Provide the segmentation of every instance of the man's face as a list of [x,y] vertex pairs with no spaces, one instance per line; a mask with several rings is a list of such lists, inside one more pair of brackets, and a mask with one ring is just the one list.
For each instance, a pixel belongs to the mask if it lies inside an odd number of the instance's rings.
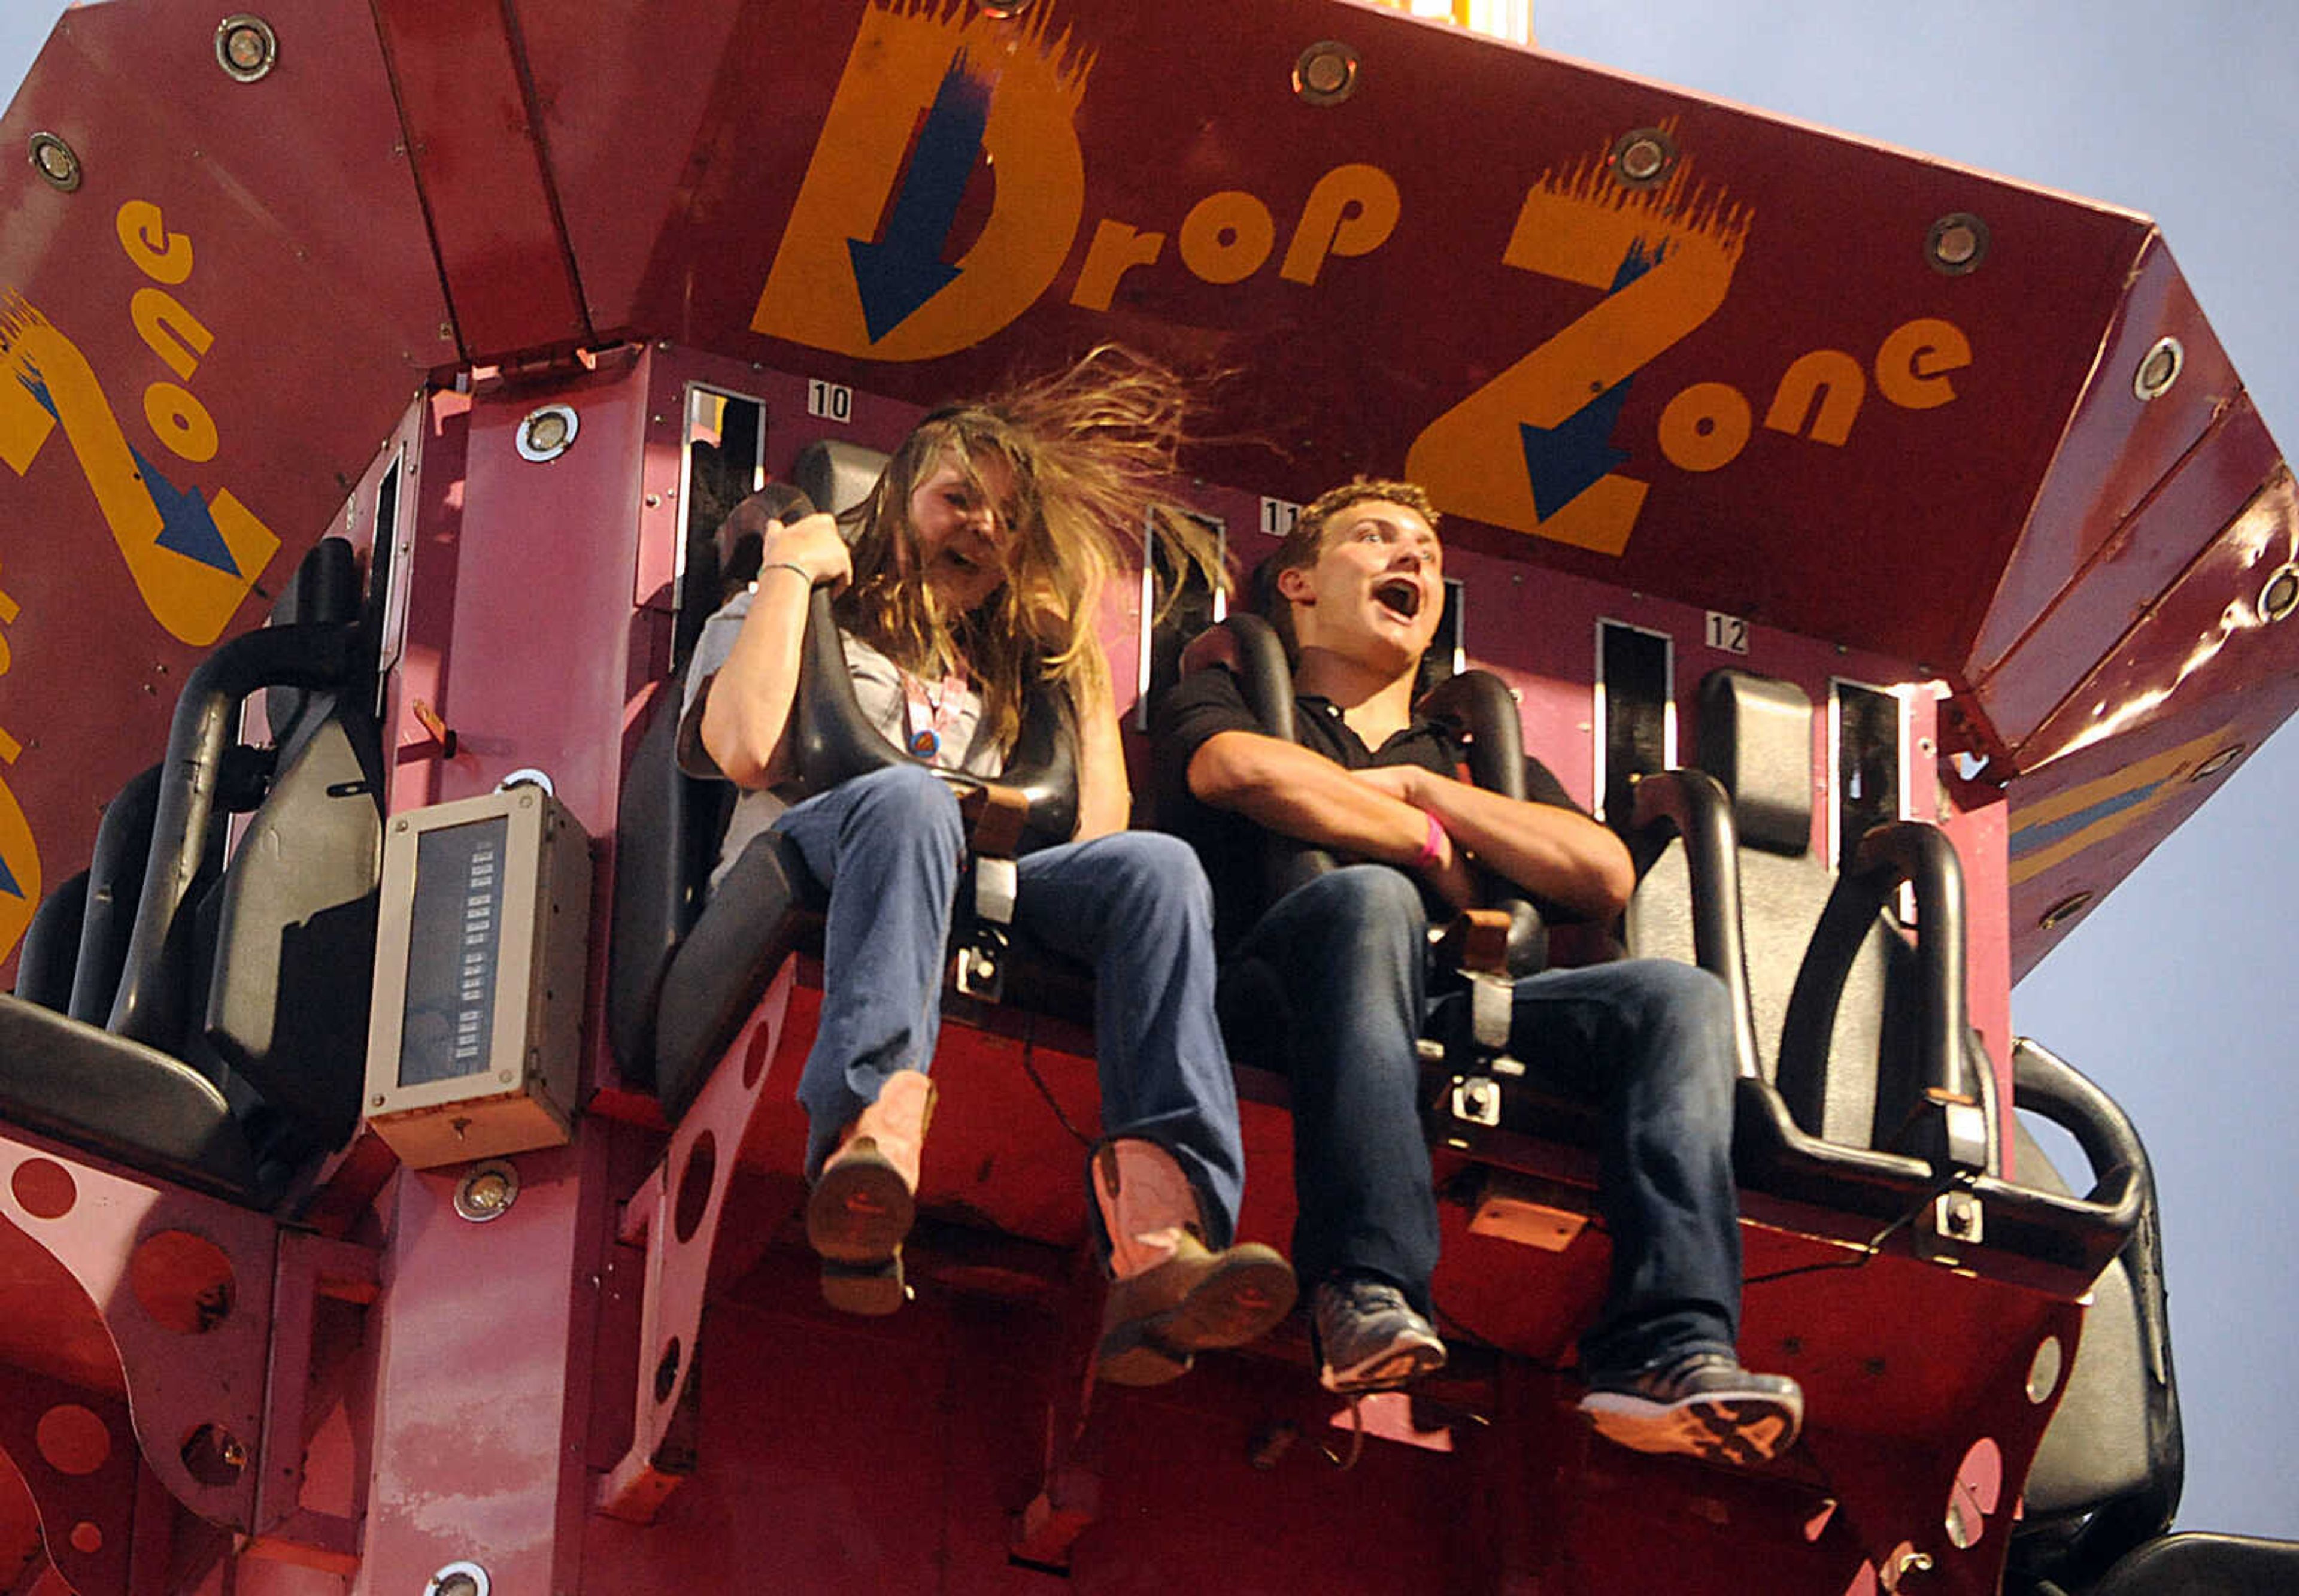
[[1440,546],[1426,519],[1414,509],[1387,500],[1371,499],[1350,504],[1330,518],[1322,533],[1320,555],[1313,566],[1280,572],[1278,591],[1291,603],[1295,638],[1300,648],[1324,650],[1393,675],[1414,668],[1429,647],[1441,619],[1444,597]]

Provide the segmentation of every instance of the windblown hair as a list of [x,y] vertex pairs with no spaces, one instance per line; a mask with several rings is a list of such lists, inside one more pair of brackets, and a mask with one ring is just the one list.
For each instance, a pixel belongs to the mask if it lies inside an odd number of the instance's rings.
[[[980,400],[948,406],[928,414],[897,449],[870,495],[847,516],[855,578],[835,603],[838,623],[910,671],[938,676],[962,657],[983,694],[985,721],[1003,748],[1012,748],[1029,686],[1042,680],[1065,689],[1075,706],[1109,689],[1095,629],[1103,585],[1147,553],[1151,537],[1166,544],[1176,568],[1192,564],[1219,590],[1228,588],[1216,532],[1161,500],[1158,481],[1174,472],[1188,406],[1179,378],[1154,362],[1114,345],[1102,345],[1064,371]],[[948,456],[983,490],[984,461],[1002,462],[1013,483],[1010,498],[996,507],[1010,546],[1008,581],[972,612],[944,615],[922,578],[908,509],[914,488]]]
[[1440,514],[1424,487],[1411,482],[1360,477],[1324,493],[1303,509],[1279,546],[1254,569],[1249,595],[1251,608],[1272,623],[1290,659],[1298,661],[1299,648],[1291,621],[1291,604],[1276,589],[1276,576],[1282,570],[1312,568],[1324,554],[1324,531],[1333,518],[1355,504],[1378,500],[1400,505],[1421,514],[1434,532],[1440,525]]

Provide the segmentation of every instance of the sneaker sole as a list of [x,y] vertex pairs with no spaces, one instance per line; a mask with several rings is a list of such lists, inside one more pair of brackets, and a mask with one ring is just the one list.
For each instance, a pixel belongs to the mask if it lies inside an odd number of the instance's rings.
[[1338,1395],[1355,1396],[1398,1389],[1445,1366],[1448,1355],[1442,1344],[1416,1342],[1345,1371],[1337,1371],[1329,1365],[1321,1365],[1319,1377],[1321,1387]]
[[1617,1444],[1647,1453],[1683,1455],[1741,1466],[1771,1460],[1795,1443],[1801,1428],[1801,1409],[1772,1396],[1715,1394],[1664,1406],[1625,1392],[1592,1392],[1580,1405],[1598,1433]]
[[826,1168],[809,1194],[806,1210],[806,1227],[809,1244],[824,1259],[850,1264],[882,1265],[893,1257],[913,1225],[916,1201],[897,1168],[882,1156],[866,1151],[845,1157]]

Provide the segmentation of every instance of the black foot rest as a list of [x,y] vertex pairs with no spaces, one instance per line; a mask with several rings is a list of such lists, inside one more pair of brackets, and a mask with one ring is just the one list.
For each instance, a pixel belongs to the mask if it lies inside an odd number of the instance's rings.
[[156,1050],[13,997],[0,997],[0,1118],[150,1171],[161,1173],[235,1201],[250,1201],[258,1184],[255,1159],[220,1090],[196,1069]]

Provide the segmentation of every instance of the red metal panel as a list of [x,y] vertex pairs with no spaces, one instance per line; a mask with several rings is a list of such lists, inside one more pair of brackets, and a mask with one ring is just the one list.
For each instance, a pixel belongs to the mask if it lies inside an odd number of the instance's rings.
[[2117,648],[2035,735],[2025,751],[2035,761],[2046,761],[2100,741],[2162,723],[2204,731],[2243,698],[2290,702],[2298,691],[2299,631],[2262,613],[2262,599],[2274,571],[2299,558],[2299,501],[2287,472],[2259,495],[2130,631]]
[[[2036,962],[2077,920],[2072,914],[2049,927],[2039,923],[2047,910],[2082,892],[2094,902],[2203,802],[2299,702],[2299,629],[2262,620],[2257,601],[2275,569],[2299,555],[2299,500],[2287,474],[2260,496],[2033,740],[2032,747],[2059,751],[2059,757],[2013,784],[2008,848],[2015,978]],[[2236,761],[2212,769],[2206,762],[2226,749],[2235,751]]]
[[[1222,419],[1256,444],[1210,460],[1208,475],[1299,499],[1358,468],[1395,471],[1424,429],[1598,307],[1605,291],[1503,261],[1530,191],[1548,181],[1596,249],[1622,193],[1599,175],[1582,195],[1570,177],[1626,129],[1673,119],[1692,181],[1744,214],[1745,237],[1722,303],[1681,340],[1634,365],[1610,443],[1650,493],[1619,559],[1490,528],[1463,528],[1462,540],[1656,592],[1698,597],[1825,636],[1863,636],[1910,657],[1952,661],[1986,598],[1971,576],[1998,561],[2052,453],[2146,229],[2140,220],[1391,16],[1301,4],[1081,15],[1072,44],[1096,52],[1075,119],[1050,118],[1038,132],[1078,146],[1083,170],[1072,208],[1045,199],[1061,266],[1025,306],[990,303],[936,355],[908,353],[902,326],[871,345],[795,312],[764,317],[809,363],[861,385],[928,400],[1002,370],[1021,344],[1074,346],[1113,335],[1237,371]],[[884,220],[794,214],[808,169],[881,187],[893,211],[909,168],[880,170],[840,141],[851,127],[921,111],[858,64],[826,120],[823,84],[839,79],[854,32],[834,22],[793,36],[761,9],[745,17],[707,129],[712,191],[744,201],[695,209],[668,235],[644,316],[741,347],[776,264],[801,258],[826,273]],[[1395,228],[1377,246],[1283,268],[1312,195],[1338,169],[1375,168],[1399,197]],[[1841,443],[1762,427],[1784,371],[1812,350],[1839,350],[1869,391]],[[1927,320],[1952,322],[1972,349],[1948,403],[1910,410],[1877,393],[1876,359],[1900,328]],[[1701,384],[1726,384],[1757,420],[1743,451],[1709,471],[1670,460],[1658,436],[1669,407]],[[1340,25],[1366,59],[1359,93],[1331,111],[1299,103],[1285,81],[1299,50]],[[1936,217],[1966,208],[1986,215],[1995,247],[1977,272],[1945,278],[1924,263],[1923,237]],[[946,257],[995,278],[962,247],[1025,191],[1019,162],[995,151],[1000,163],[958,211]],[[1525,412],[1496,425],[1468,466],[1498,478],[1523,477]],[[1159,254],[1109,285],[1093,241],[1108,229]],[[1235,282],[1215,281],[1255,254],[1220,225],[1233,213],[1254,237],[1267,213],[1268,256]],[[1008,59],[1057,52],[1014,33]],[[1853,547],[1858,562],[1814,554]]]
[[[2161,597],[2187,579],[2182,576],[2221,536],[2279,467],[2279,453],[2246,396],[2239,394],[2223,403],[2204,436],[2101,545],[2084,569],[2054,590],[2054,601],[1997,666],[1976,684],[1975,695],[1997,735],[2013,748],[2015,767],[2030,767],[2052,757],[2060,745],[2038,731],[2071,693],[2092,690],[2087,679],[2106,659],[2144,636],[2145,618]],[[2230,571],[2222,600],[2256,599],[2259,584],[2240,569]]]
[[576,1592],[585,1481],[581,1455],[581,1406],[569,1396],[588,1391],[593,1273],[603,1241],[603,1168],[584,1142],[574,1148],[520,1157],[518,1201],[489,1224],[465,1222],[451,1206],[457,1172],[403,1175],[392,1202],[373,1426],[374,1447],[361,1575],[365,1588],[419,1591],[448,1563],[477,1561],[497,1591]]
[[[2165,479],[2239,395],[2240,384],[2170,253],[2158,235],[2147,240],[2094,370],[1973,647],[1967,673],[1977,679],[1989,675]],[[2139,398],[2133,383],[2142,362],[2160,338],[2177,337],[2185,352],[2180,375],[2173,388],[2151,401]],[[2165,574],[2176,571],[2207,540],[2204,528],[2183,544],[2166,544],[2164,559],[2179,558]]]
[[[390,320],[407,313],[408,289],[378,303],[332,274],[322,256],[363,229],[385,264],[417,221],[411,204],[394,216],[387,182],[363,212],[331,198],[322,222],[303,233],[241,186],[233,165],[175,120],[170,97],[153,91],[157,58],[176,76],[210,75],[232,90],[214,64],[211,13],[193,30],[184,5],[93,7],[71,13],[0,122],[0,141],[20,149],[36,129],[56,129],[73,144],[86,175],[77,192],[55,193],[21,162],[6,170],[11,224],[0,240],[0,292],[9,294],[6,371],[0,380],[0,492],[14,536],[0,553],[0,619],[6,693],[0,703],[0,814],[21,807],[21,827],[0,819],[0,961],[6,959],[30,900],[86,857],[101,803],[127,775],[159,756],[178,688],[201,649],[261,615],[266,594],[338,504],[432,353]],[[388,102],[379,74],[346,55],[335,88],[353,127]],[[245,89],[232,136],[255,140],[247,120],[309,91],[310,76],[286,79],[270,102],[263,82]],[[35,373],[53,413],[23,378]]]
[[480,361],[581,343],[590,337],[536,136],[524,65],[504,7],[455,0],[373,0],[376,21],[386,47],[410,151],[464,357]]
[[[441,772],[436,796],[442,801],[486,790],[525,766],[547,769],[564,801],[593,837],[612,835],[620,781],[618,729],[627,696],[626,659],[632,622],[632,551],[635,545],[648,374],[642,358],[543,387],[496,390],[476,396],[471,406],[454,578],[452,652],[438,707],[458,736],[459,753]],[[522,458],[516,444],[522,420],[546,403],[569,404],[580,419],[577,439],[563,455],[542,463]]]
[[[168,129],[150,153],[187,158],[230,194],[245,212],[234,227],[257,229],[306,264],[322,301],[280,299],[263,304],[268,316],[295,305],[336,333],[336,315],[392,330],[417,370],[452,359],[438,278],[372,17],[366,0],[300,0],[291,13],[271,15],[280,42],[277,65],[254,84],[237,83],[218,67],[214,46],[220,8],[178,0],[85,7],[64,17],[57,29],[113,86],[112,101],[130,104]],[[336,372],[323,367],[274,369],[311,373],[295,400],[316,399],[323,381],[333,397]],[[203,262],[220,259],[229,240],[202,237]],[[116,125],[118,104],[103,107],[107,137],[132,131]],[[359,358],[360,345],[344,342],[337,362]]]
[[[638,326],[636,297],[660,235],[676,209],[693,202],[697,180],[715,153],[697,146],[697,135],[741,5],[738,0],[629,0],[576,6],[546,0],[516,0],[506,8],[515,12],[568,238],[577,259],[588,323],[604,335]],[[675,323],[656,322],[644,329],[653,337],[680,336]]]

